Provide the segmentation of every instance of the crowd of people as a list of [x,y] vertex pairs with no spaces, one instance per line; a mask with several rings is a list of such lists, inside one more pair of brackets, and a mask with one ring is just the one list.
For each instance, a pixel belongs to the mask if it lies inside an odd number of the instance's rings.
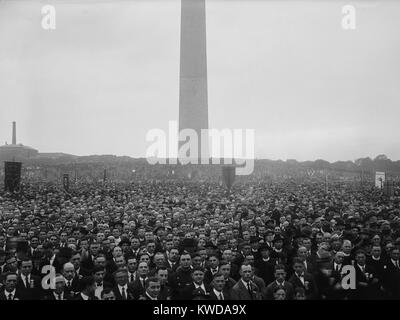
[[136,181],[129,183],[82,183],[71,187],[68,193],[58,184],[32,183],[23,187],[21,193],[0,193],[0,300],[222,300],[320,300],[400,299],[400,210],[398,198],[385,198],[374,187],[330,186],[328,190],[323,182],[305,178],[295,181],[238,181],[229,193],[221,183],[176,180]]

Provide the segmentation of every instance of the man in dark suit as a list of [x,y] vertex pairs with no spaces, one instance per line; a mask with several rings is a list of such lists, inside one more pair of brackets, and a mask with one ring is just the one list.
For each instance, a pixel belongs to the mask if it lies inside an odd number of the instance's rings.
[[377,278],[382,282],[384,277],[385,266],[386,266],[387,262],[381,255],[382,251],[381,246],[377,245],[373,245],[371,249],[371,255],[367,257],[367,259],[366,264],[373,267],[375,269]]
[[42,293],[41,281],[40,277],[32,274],[33,263],[30,258],[26,258],[18,262],[19,268],[17,279],[17,284],[16,289],[23,295],[25,300],[40,300]]
[[169,269],[166,267],[161,267],[156,271],[156,275],[158,278],[160,282],[160,291],[159,295],[158,300],[171,300],[172,290],[168,282],[169,278]]
[[80,252],[76,251],[72,253],[70,260],[70,262],[74,265],[75,271],[76,276],[80,279],[86,276],[88,276],[92,273],[90,271],[82,267],[81,266],[81,256]]
[[24,300],[24,298],[22,294],[16,289],[17,281],[17,274],[16,274],[12,272],[8,272],[3,275],[3,287],[0,292],[0,300]]
[[208,284],[209,284],[212,282],[214,274],[218,273],[219,267],[219,259],[217,255],[215,254],[213,254],[209,256],[208,261],[208,266],[205,272],[205,277],[204,281]]
[[225,279],[224,275],[220,272],[219,271],[216,275],[215,273],[212,283],[212,289],[210,292],[210,300],[231,300],[230,290],[226,290],[225,285]]
[[278,287],[282,287],[285,289],[286,295],[286,299],[291,301],[294,297],[294,288],[291,282],[285,281],[287,275],[285,266],[280,264],[279,264],[275,266],[275,271],[274,275],[275,277],[275,281],[274,281],[267,286],[265,290],[264,297],[267,300],[274,300],[274,293],[276,288]]
[[50,265],[54,267],[57,273],[61,272],[62,268],[62,266],[58,260],[55,253],[54,254],[54,249],[52,243],[48,242],[47,242],[43,244],[44,254],[44,255],[40,264],[40,268],[38,269],[42,270],[43,266]]
[[314,278],[311,274],[305,272],[305,267],[301,258],[295,258],[293,264],[294,273],[289,280],[292,284],[294,288],[300,287],[304,289],[306,294],[306,299],[311,300],[317,298],[318,292]]
[[260,252],[261,258],[255,261],[255,275],[263,279],[266,285],[270,284],[274,279],[274,267],[275,263],[274,262],[270,257],[270,247],[266,245],[264,245],[260,247]]
[[[343,277],[342,270],[344,266],[345,256],[344,252],[338,251],[335,255],[332,262],[329,263],[328,267],[329,273],[326,275],[319,273],[316,274],[317,280],[317,287],[318,285],[320,295],[324,295],[328,300],[343,300],[347,298],[349,291],[342,288],[342,281]],[[321,278],[327,281],[326,285],[321,284]]]
[[89,247],[89,249],[88,254],[83,257],[82,258],[81,267],[87,270],[92,270],[94,267],[94,262],[95,258],[99,252],[100,248],[100,244],[96,242],[92,242]]
[[30,259],[31,258],[34,256],[35,252],[38,252],[38,250],[37,248],[39,244],[39,238],[35,236],[34,236],[30,238],[30,240],[27,255]]
[[130,283],[130,287],[132,288],[132,292],[133,296],[135,299],[139,299],[140,296],[144,295],[145,291],[145,283],[148,278],[149,274],[149,267],[148,263],[143,261],[139,263],[137,272],[137,276],[136,280],[132,283]]
[[86,276],[81,279],[81,282],[82,288],[81,292],[77,294],[74,298],[74,300],[98,300],[98,298],[94,295],[95,291],[95,280],[93,276]]
[[146,288],[144,295],[139,298],[141,300],[151,300],[155,301],[159,300],[160,288],[160,282],[158,278],[156,277],[151,277],[147,279],[145,284]]
[[205,273],[204,269],[200,267],[197,267],[192,269],[192,283],[188,284],[182,291],[180,295],[180,299],[183,300],[193,300],[194,296],[194,294],[193,294],[196,289],[202,291],[207,298],[210,294],[211,290],[211,286],[205,283],[204,280]]
[[400,299],[400,247],[394,247],[390,253],[390,258],[386,264],[386,268],[384,272],[384,287],[388,298],[397,300]]
[[72,263],[69,262],[64,264],[63,269],[62,275],[64,276],[66,283],[66,287],[65,289],[66,293],[72,297],[79,293],[81,289],[81,285],[80,280],[76,275],[75,273],[75,269]]
[[180,260],[179,267],[177,268],[175,273],[171,275],[170,281],[172,292],[172,300],[178,300],[181,292],[184,288],[192,282],[192,275],[191,256],[188,252],[184,251],[180,256]]
[[315,269],[314,263],[315,265],[315,261],[312,261],[312,258],[307,256],[307,251],[306,247],[302,246],[297,249],[297,257],[301,259],[305,267],[305,272],[310,273],[308,274],[313,274],[315,270],[314,267]]
[[171,271],[175,272],[177,268],[179,265],[179,250],[176,248],[171,248],[167,255],[167,252],[166,254],[167,258],[166,261],[166,265]]
[[356,280],[356,289],[351,291],[350,295],[351,299],[358,300],[365,300],[372,299],[378,295],[380,285],[374,268],[366,264],[366,253],[362,250],[358,250],[355,255],[355,262],[354,264]]
[[220,265],[219,272],[223,274],[225,279],[225,291],[226,289],[229,293],[230,291],[236,283],[236,279],[235,281],[230,275],[231,275],[231,267],[235,264],[231,264],[228,262],[222,261]]
[[133,300],[134,298],[133,286],[128,280],[128,273],[126,269],[121,268],[114,272],[114,277],[116,285],[113,288],[113,290],[116,300]]
[[104,282],[105,268],[98,266],[97,266],[93,268],[92,274],[95,280],[95,295],[100,301],[101,299],[101,292],[106,288],[112,288],[113,286],[112,284],[105,281]]
[[43,299],[46,300],[71,300],[72,298],[65,290],[65,279],[61,274],[57,274],[55,277],[55,288],[50,290],[49,291],[44,297]]
[[253,270],[251,264],[242,264],[240,270],[240,275],[241,277],[239,281],[235,284],[231,290],[231,296],[233,300],[262,300],[262,295],[257,285],[251,281],[253,274]]

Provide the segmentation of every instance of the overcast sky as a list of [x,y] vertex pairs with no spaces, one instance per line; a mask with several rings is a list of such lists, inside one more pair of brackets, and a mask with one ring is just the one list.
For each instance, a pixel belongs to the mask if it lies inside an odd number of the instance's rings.
[[[312,160],[322,158],[329,161],[348,160],[384,153],[394,160],[400,159],[400,1],[381,0],[349,1],[251,1],[207,0],[209,120],[211,128],[255,128],[256,140],[256,154],[257,158]],[[0,0],[0,144],[11,141],[11,121],[18,122],[18,141],[44,152],[64,152],[78,155],[105,154],[144,156],[149,143],[145,139],[146,132],[153,128],[167,129],[168,120],[177,120],[179,99],[180,0],[145,1],[63,0],[46,1]],[[58,28],[52,32],[41,28],[41,7],[47,3],[55,4]],[[342,30],[342,5],[353,3],[357,10],[357,29],[352,31]]]

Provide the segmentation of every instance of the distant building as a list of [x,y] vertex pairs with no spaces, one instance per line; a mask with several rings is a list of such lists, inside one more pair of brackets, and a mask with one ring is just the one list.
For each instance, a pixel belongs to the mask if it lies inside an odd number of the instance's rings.
[[37,156],[39,152],[35,149],[21,144],[17,144],[16,139],[16,122],[13,122],[12,140],[12,144],[6,144],[0,147],[0,161],[21,161],[32,158]]

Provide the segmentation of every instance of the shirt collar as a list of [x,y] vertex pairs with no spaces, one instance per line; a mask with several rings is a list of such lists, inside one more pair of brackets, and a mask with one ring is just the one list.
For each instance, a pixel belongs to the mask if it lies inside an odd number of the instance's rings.
[[128,285],[126,284],[123,286],[122,286],[118,284],[118,287],[120,291],[121,291],[123,287],[126,291],[128,287]]
[[13,297],[15,297],[16,289],[15,289],[11,292],[7,292],[9,291],[4,290],[6,297],[7,299],[10,293],[11,294],[12,294]]
[[89,296],[88,296],[85,294],[81,292],[81,295],[84,300],[89,300]]
[[248,284],[252,285],[251,284],[251,281],[247,282],[245,282],[242,278],[241,280],[242,282],[247,289]]
[[146,291],[146,296],[152,300],[158,300],[156,296],[156,298],[151,297]]
[[222,291],[218,291],[214,288],[213,287],[213,291],[216,296],[217,296],[218,298],[221,293],[223,297],[223,292]]
[[200,285],[199,285],[196,283],[194,283],[195,289],[200,288],[201,288],[205,291],[206,291],[205,288],[204,283],[203,283]]

